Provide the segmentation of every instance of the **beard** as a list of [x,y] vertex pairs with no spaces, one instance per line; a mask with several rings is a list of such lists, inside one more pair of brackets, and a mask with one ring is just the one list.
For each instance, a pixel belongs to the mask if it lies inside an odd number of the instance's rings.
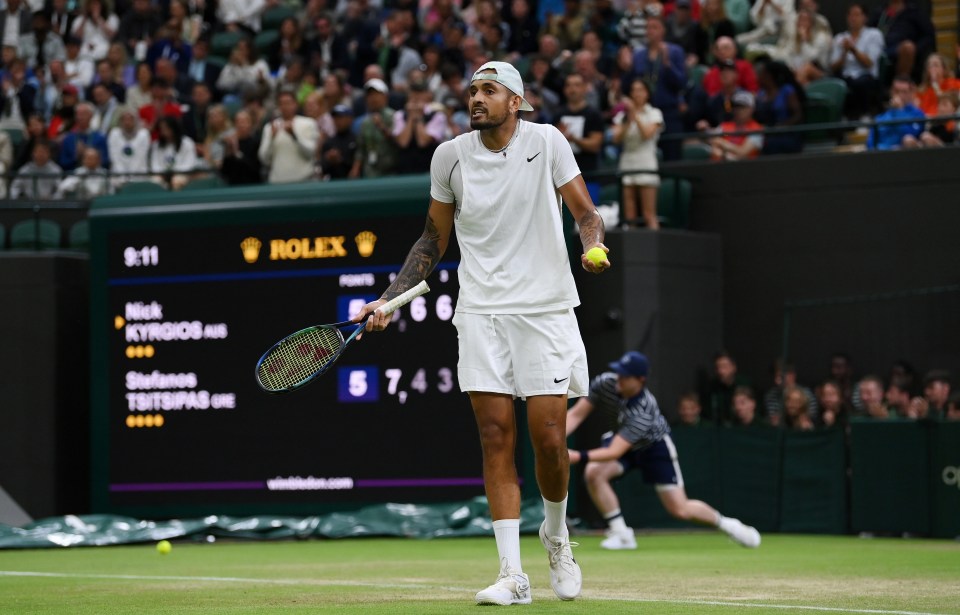
[[502,116],[492,116],[488,113],[475,120],[471,115],[470,123],[470,127],[475,130],[484,130],[496,128],[502,125],[507,119],[507,114],[503,114]]

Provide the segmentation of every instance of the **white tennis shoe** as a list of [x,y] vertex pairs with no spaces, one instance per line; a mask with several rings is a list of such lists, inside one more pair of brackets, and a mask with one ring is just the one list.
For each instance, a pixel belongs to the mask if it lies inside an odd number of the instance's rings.
[[601,548],[612,550],[633,550],[637,548],[636,538],[632,528],[627,528],[626,531],[621,531],[607,530],[605,539],[600,544]]
[[723,529],[734,541],[743,546],[749,548],[758,548],[761,543],[761,535],[754,527],[746,525],[737,519],[728,518],[730,521],[729,527]]
[[532,598],[528,576],[507,566],[507,561],[505,557],[501,562],[501,567],[499,575],[495,583],[477,593],[475,598],[478,605],[496,605],[507,606],[515,604],[531,604]]
[[541,542],[548,552],[551,586],[558,597],[562,600],[572,600],[580,595],[582,584],[582,576],[580,568],[572,554],[572,547],[579,545],[569,540],[569,536],[561,537],[547,537],[545,533],[545,522],[540,527],[539,534]]

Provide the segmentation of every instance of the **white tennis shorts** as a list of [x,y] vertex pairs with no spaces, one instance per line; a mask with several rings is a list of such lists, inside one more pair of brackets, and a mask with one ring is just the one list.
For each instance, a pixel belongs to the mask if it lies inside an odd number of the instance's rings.
[[522,399],[538,395],[564,395],[579,397],[588,394],[589,382],[586,354],[573,309],[546,313],[499,315],[456,312],[453,321],[458,333],[459,351],[458,376],[462,392],[487,392],[508,394]]

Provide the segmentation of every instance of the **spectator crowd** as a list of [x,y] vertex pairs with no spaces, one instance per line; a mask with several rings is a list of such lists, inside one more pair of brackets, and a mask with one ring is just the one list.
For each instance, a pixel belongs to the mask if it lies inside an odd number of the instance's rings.
[[657,162],[685,157],[691,144],[716,161],[802,151],[805,139],[800,132],[758,132],[765,128],[797,126],[807,121],[808,93],[826,81],[842,83],[844,117],[904,120],[870,132],[868,148],[940,147],[956,142],[956,121],[930,118],[956,114],[960,81],[952,75],[948,59],[936,53],[931,19],[906,0],[848,4],[845,24],[830,25],[813,0],[339,0],[0,0],[0,164],[9,198],[87,198],[108,192],[129,181],[152,181],[176,190],[200,177],[215,176],[230,184],[359,178],[428,172],[432,151],[442,142],[470,130],[466,90],[474,70],[488,60],[510,61],[522,72],[533,111],[523,115],[529,121],[554,124],[570,142],[583,172],[617,168],[623,174],[624,222],[656,228]]
[[953,389],[950,371],[942,369],[932,369],[921,375],[906,361],[896,361],[884,376],[869,374],[856,377],[851,357],[844,353],[834,353],[823,376],[813,387],[803,384],[793,366],[777,360],[773,363],[770,376],[772,386],[762,392],[754,387],[752,377],[740,372],[734,358],[728,352],[718,352],[714,358],[712,372],[697,391],[690,391],[680,395],[674,423],[675,428],[710,426],[763,426],[803,431],[830,428],[845,428],[851,419],[876,420],[938,420],[960,421],[960,391]]

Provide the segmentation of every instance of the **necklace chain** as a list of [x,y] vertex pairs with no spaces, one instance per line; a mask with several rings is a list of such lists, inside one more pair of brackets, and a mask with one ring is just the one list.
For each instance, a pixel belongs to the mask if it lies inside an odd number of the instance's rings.
[[520,127],[520,120],[518,120],[515,130],[511,138],[507,144],[501,148],[497,150],[493,150],[486,146],[483,142],[482,138],[480,138],[481,142],[487,150],[494,154],[498,154],[502,153],[505,158],[506,156],[506,151],[514,142],[517,138],[519,133]]

